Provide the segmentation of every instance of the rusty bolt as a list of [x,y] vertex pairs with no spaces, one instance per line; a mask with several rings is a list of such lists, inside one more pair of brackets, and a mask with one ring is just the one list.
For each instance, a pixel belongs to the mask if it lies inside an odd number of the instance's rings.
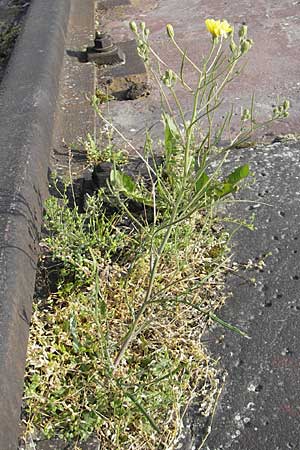
[[108,35],[109,34],[96,32],[95,41],[95,50],[100,52],[112,50],[113,44],[111,37]]

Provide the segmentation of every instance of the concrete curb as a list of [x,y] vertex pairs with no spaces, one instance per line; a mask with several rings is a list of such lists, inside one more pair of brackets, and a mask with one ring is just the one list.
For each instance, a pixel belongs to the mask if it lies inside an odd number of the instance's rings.
[[65,37],[69,18],[71,0],[33,0],[27,16],[23,32],[19,38],[2,84],[0,94],[0,133],[1,139],[0,162],[0,381],[0,448],[4,450],[16,450],[23,385],[24,369],[36,267],[43,201],[47,193],[47,174],[49,155],[51,147],[55,112],[59,88],[59,77],[63,61]]

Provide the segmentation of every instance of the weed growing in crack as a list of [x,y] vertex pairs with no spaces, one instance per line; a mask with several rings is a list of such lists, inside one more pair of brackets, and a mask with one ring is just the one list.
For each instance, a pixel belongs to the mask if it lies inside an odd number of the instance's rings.
[[[106,183],[93,195],[87,196],[84,211],[80,213],[76,204],[70,209],[66,188],[60,192],[60,199],[50,197],[46,206],[44,247],[47,251],[46,255],[60,264],[58,289],[46,299],[37,301],[34,308],[27,366],[25,397],[29,430],[43,429],[43,437],[57,436],[77,443],[96,433],[103,449],[171,449],[176,447],[182,426],[182,418],[189,404],[196,398],[202,415],[212,417],[222,384],[215,362],[206,353],[200,338],[207,326],[214,321],[244,336],[244,332],[218,318],[216,312],[224,301],[224,276],[230,266],[229,235],[221,224],[228,219],[217,213],[227,197],[234,195],[249,174],[249,166],[245,164],[226,174],[223,166],[231,150],[245,141],[253,131],[263,125],[255,120],[253,100],[250,108],[242,110],[240,131],[224,146],[220,145],[223,134],[230,128],[232,110],[218,126],[214,122],[224,88],[237,74],[240,61],[252,46],[245,27],[241,28],[236,41],[232,27],[226,22],[211,21],[206,25],[213,38],[210,53],[199,67],[178,44],[172,26],[167,26],[168,37],[181,56],[180,70],[176,72],[167,67],[151,46],[148,28],[143,24],[130,23],[137,38],[139,53],[148,65],[149,71],[158,83],[165,108],[162,114],[164,136],[159,157],[148,133],[142,154],[105,118],[98,95],[93,98],[93,106],[103,122],[123,138],[144,164],[143,173],[131,175],[123,161],[123,153],[110,146],[108,152],[98,151],[96,144],[90,136],[86,145],[91,163],[109,162],[111,169]],[[192,114],[185,113],[176,90],[177,85],[189,92],[192,100]],[[268,122],[285,117],[288,112],[288,103],[279,105]],[[187,63],[197,76],[197,82],[193,87],[185,81],[184,71]],[[170,99],[178,109],[175,114]]]

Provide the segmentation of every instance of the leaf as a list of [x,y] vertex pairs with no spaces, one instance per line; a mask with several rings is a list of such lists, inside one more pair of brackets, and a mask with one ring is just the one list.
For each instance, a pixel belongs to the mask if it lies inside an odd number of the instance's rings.
[[102,316],[105,316],[106,315],[106,311],[107,309],[105,301],[101,301],[100,306],[100,311]]
[[219,185],[221,186],[216,189],[216,194],[218,198],[220,198],[233,192],[237,189],[237,183],[248,176],[249,174],[249,166],[250,165],[246,164],[244,165],[239,167],[232,172],[226,179],[224,183],[223,183]]
[[196,180],[196,185],[195,183],[196,188],[196,192],[197,192],[201,191],[204,186],[207,185],[208,188],[209,181],[210,179],[208,175],[204,172],[203,172],[201,176]]
[[139,403],[134,395],[127,391],[125,394],[135,405],[143,415],[150,424],[155,431],[159,433],[161,432],[160,430],[153,419],[152,418],[142,405]]
[[166,113],[163,114],[163,119],[165,127],[165,128],[169,128],[168,129],[174,138],[179,138],[179,133],[175,123],[174,119]]
[[221,198],[231,193],[236,190],[236,186],[234,184],[228,183],[220,183],[220,186],[216,188],[215,193],[218,198]]
[[117,188],[119,190],[129,194],[133,194],[135,192],[136,188],[136,184],[134,180],[129,175],[125,174],[122,172],[115,169],[113,169],[110,174],[110,180],[113,186]]
[[136,201],[143,204],[151,206],[153,205],[153,201],[151,196],[143,195],[139,190],[137,185],[132,177],[120,171],[113,169],[110,174],[110,180],[113,187],[124,193],[127,197]]
[[165,150],[166,158],[168,159],[173,154],[180,136],[175,123],[174,119],[170,116],[168,114],[164,113],[162,117],[163,117],[164,127],[165,146]]
[[76,318],[74,313],[72,313],[69,320],[69,326],[70,332],[72,336],[73,341],[73,345],[74,351],[77,353],[79,351],[80,347],[80,343],[78,338],[77,329],[77,323]]
[[209,313],[210,318],[224,327],[244,337],[248,339],[251,339],[251,337],[246,333],[235,326],[230,324],[229,323],[224,321],[217,316],[213,313],[211,313],[213,312]]
[[237,184],[240,181],[245,178],[249,175],[249,166],[250,165],[246,164],[242,166],[241,166],[236,169],[227,177],[226,182],[233,185]]

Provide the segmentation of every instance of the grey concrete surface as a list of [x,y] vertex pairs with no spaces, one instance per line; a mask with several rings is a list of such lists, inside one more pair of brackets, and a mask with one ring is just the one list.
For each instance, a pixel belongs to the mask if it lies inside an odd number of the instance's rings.
[[0,272],[0,446],[1,450],[16,450],[23,385],[23,378],[32,300],[34,290],[35,272],[38,253],[39,233],[42,211],[42,204],[47,191],[47,174],[49,154],[51,145],[55,110],[59,84],[59,75],[62,65],[65,35],[69,14],[70,0],[65,0],[34,0],[31,5],[23,31],[19,39],[0,88]]
[[24,0],[0,0],[0,83],[3,78],[8,61],[13,49],[15,41],[20,32],[22,23],[25,15],[27,11],[30,1]]
[[299,424],[300,420],[300,268],[300,176],[299,172],[300,152],[300,142],[275,143],[275,144],[245,151],[234,159],[239,162],[250,161],[251,169],[256,173],[256,183],[247,191],[243,193],[242,199],[249,199],[254,203],[236,205],[231,209],[233,214],[243,216],[255,212],[256,231],[241,230],[233,239],[235,258],[242,263],[254,262],[271,252],[270,256],[265,258],[265,267],[251,272],[244,271],[240,274],[246,278],[256,277],[256,285],[234,276],[228,280],[228,289],[232,291],[233,295],[220,312],[220,317],[246,331],[252,339],[244,339],[217,326],[213,333],[207,336],[208,346],[216,357],[221,356],[221,364],[228,372],[227,381],[215,415],[212,432],[203,449],[208,450],[279,450],[292,449],[299,450],[300,446]]
[[[131,0],[131,6],[122,6],[108,10],[100,7],[99,20],[102,29],[111,33],[116,42],[133,39],[128,25],[130,20],[145,21],[151,32],[151,38],[154,47],[161,57],[175,69],[180,67],[177,51],[170,46],[164,29],[167,23],[173,24],[178,42],[196,62],[200,62],[202,56],[208,49],[210,39],[204,23],[206,18],[225,18],[237,28],[244,22],[248,25],[249,35],[254,41],[254,45],[246,58],[248,62],[241,76],[224,90],[224,100],[221,110],[222,114],[234,104],[234,113],[240,116],[240,107],[250,105],[252,93],[256,94],[256,112],[259,119],[266,119],[278,97],[290,99],[292,108],[289,120],[263,131],[260,136],[269,141],[279,133],[299,132],[300,126],[299,118],[300,110],[300,69],[296,61],[300,59],[299,33],[300,3],[295,0],[233,0],[229,1],[215,0],[190,0],[186,2],[175,0]],[[112,102],[110,110],[117,126],[130,138],[137,140],[148,125],[160,120],[159,99],[158,93],[154,89],[149,99],[141,99],[133,103],[126,103],[120,107]],[[191,99],[182,93],[181,99],[186,110],[190,109]],[[188,67],[185,74],[187,81],[193,81]]]
[[95,128],[95,114],[90,104],[90,98],[95,93],[96,73],[96,66],[92,63],[83,63],[81,59],[87,47],[93,43],[95,33],[94,29],[95,25],[95,0],[72,0],[71,5],[70,20],[68,28],[68,34],[65,47],[65,51],[62,75],[60,82],[60,90],[57,110],[56,115],[53,148],[51,155],[51,165],[61,175],[68,173],[69,169],[69,152],[68,147],[73,146],[73,159],[72,166],[75,172],[77,168],[76,160],[82,161],[84,157],[80,153],[80,146],[78,142],[79,137],[85,139],[87,132],[94,136]]

